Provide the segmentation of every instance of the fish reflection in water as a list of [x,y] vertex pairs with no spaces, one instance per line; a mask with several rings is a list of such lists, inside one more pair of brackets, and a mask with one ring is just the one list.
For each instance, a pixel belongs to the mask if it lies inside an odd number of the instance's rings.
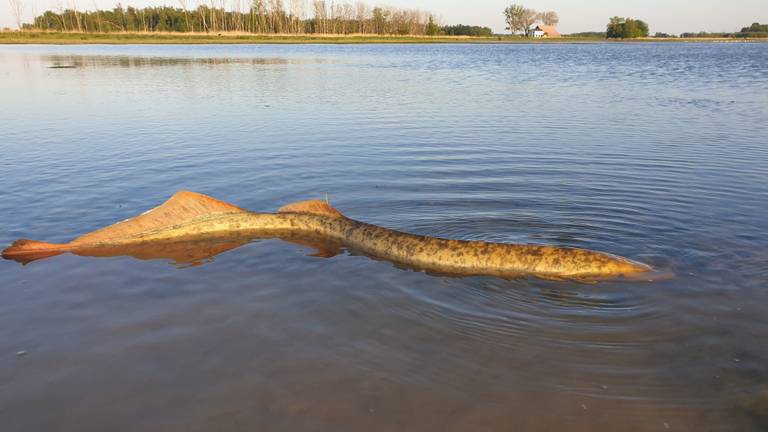
[[332,258],[344,252],[342,245],[317,236],[303,235],[293,235],[285,233],[262,233],[257,236],[240,234],[208,236],[196,238],[157,242],[148,241],[140,243],[117,245],[103,244],[84,247],[69,251],[54,251],[32,255],[4,256],[4,258],[18,262],[24,265],[37,261],[68,253],[83,257],[106,258],[126,256],[145,261],[154,260],[166,260],[180,267],[193,267],[207,264],[219,255],[236,249],[248,244],[271,239],[279,239],[311,250],[308,256],[319,258]]

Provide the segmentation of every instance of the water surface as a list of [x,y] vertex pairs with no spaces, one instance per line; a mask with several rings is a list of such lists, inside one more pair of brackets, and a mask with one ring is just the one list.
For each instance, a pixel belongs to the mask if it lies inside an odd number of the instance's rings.
[[0,245],[22,237],[61,242],[152,208],[181,188],[202,192],[253,210],[270,211],[294,200],[325,197],[350,217],[400,230],[451,238],[566,245],[612,252],[670,270],[676,277],[651,283],[613,281],[595,285],[525,279],[435,277],[349,253],[326,259],[308,256],[312,250],[277,240],[256,241],[196,264],[127,258],[85,258],[66,255],[22,266],[10,261],[0,261],[0,430],[145,431],[358,430],[379,431],[625,430],[764,430],[768,425],[768,152],[768,44],[602,44],[596,45],[134,46],[0,47]]

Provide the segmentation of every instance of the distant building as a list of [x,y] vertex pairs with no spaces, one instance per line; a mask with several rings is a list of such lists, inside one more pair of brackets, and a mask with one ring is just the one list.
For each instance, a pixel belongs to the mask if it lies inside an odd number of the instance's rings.
[[541,38],[546,37],[553,38],[557,38],[561,37],[560,33],[556,30],[554,26],[549,26],[540,24],[535,27],[531,31],[530,35],[535,38]]

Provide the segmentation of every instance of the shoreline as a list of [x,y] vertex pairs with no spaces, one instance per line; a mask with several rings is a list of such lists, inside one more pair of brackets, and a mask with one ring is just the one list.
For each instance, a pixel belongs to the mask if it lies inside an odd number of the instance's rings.
[[696,42],[701,43],[741,43],[768,42],[768,39],[702,38],[643,38],[627,40],[620,39],[612,40],[602,38],[584,37],[541,38],[537,39],[514,36],[475,37],[463,36],[419,36],[375,35],[354,34],[350,35],[265,35],[242,33],[218,33],[214,34],[196,33],[83,33],[24,31],[2,31],[0,35],[0,45],[48,44],[53,45],[97,44],[117,45],[128,44],[275,44],[568,44],[591,43],[637,43],[641,42],[670,43]]

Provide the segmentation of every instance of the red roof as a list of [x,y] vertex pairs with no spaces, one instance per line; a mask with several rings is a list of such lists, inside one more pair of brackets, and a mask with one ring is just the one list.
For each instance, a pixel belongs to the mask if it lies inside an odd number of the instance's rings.
[[545,25],[541,24],[543,25],[538,25],[537,28],[543,31],[550,37],[560,37],[561,35],[556,29],[554,26],[549,26]]

